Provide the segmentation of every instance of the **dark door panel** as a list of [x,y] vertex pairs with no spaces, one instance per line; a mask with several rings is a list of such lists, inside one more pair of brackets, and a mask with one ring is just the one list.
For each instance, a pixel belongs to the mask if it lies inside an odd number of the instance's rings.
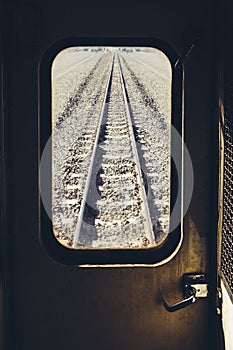
[[[5,114],[7,198],[7,223],[5,236],[8,255],[6,300],[9,349],[27,350],[54,349],[115,349],[136,350],[205,349],[213,338],[209,313],[210,298],[205,298],[183,309],[173,313],[166,311],[162,302],[162,295],[170,305],[182,300],[182,275],[189,272],[200,272],[212,275],[213,268],[209,260],[210,218],[210,162],[211,88],[211,20],[209,16],[210,2],[197,1],[190,4],[191,9],[183,2],[157,2],[153,4],[128,2],[79,2],[68,0],[62,3],[51,0],[45,1],[32,0],[28,6],[19,1],[17,6],[6,6],[4,11],[8,23],[5,41]],[[185,140],[191,156],[195,177],[193,197],[184,221],[184,239],[181,249],[169,263],[156,267],[117,267],[87,268],[62,265],[47,254],[39,240],[40,220],[39,216],[38,153],[38,119],[45,116],[38,114],[38,68],[43,53],[51,44],[65,37],[78,36],[156,37],[167,42],[180,54],[187,48],[193,29],[203,32],[203,43],[187,58],[185,88]]]

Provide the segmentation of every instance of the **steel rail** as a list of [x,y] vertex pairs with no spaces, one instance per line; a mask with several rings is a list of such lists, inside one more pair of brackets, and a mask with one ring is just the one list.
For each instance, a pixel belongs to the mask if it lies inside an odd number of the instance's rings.
[[143,223],[145,231],[141,233],[145,234],[150,240],[150,246],[155,244],[155,238],[153,232],[153,227],[150,214],[147,198],[144,185],[143,180],[140,162],[138,154],[137,147],[132,124],[132,120],[129,109],[126,94],[121,66],[120,61],[117,54],[115,54],[115,61],[113,58],[112,64],[112,68],[109,75],[106,86],[101,112],[94,145],[93,147],[93,151],[89,167],[88,174],[84,190],[82,201],[80,208],[75,234],[73,242],[73,247],[76,248],[79,246],[79,239],[82,226],[83,219],[85,207],[86,202],[89,191],[90,184],[93,171],[94,162],[95,160],[100,132],[103,119],[105,116],[105,112],[106,100],[109,92],[111,88],[111,80],[113,73],[114,66],[117,62],[119,69],[120,84],[120,88],[122,93],[124,109],[126,113],[126,121],[129,134],[130,135],[129,140],[130,149],[132,150],[132,159],[135,163],[137,184],[139,188],[139,197],[142,201],[142,209]]
[[114,55],[112,59],[112,64],[107,81],[106,86],[105,94],[104,94],[102,106],[101,110],[99,123],[97,129],[97,131],[93,148],[93,151],[90,163],[86,182],[83,195],[82,202],[80,207],[76,229],[72,246],[75,248],[78,244],[81,227],[83,219],[84,211],[90,183],[92,174],[92,169],[94,164],[96,151],[100,134],[100,132],[105,110],[107,97],[112,74],[113,67],[113,63]]
[[127,100],[125,86],[124,87],[123,75],[119,58],[118,58],[120,70],[120,76],[123,94],[124,99],[126,108],[126,112],[128,121],[132,149],[137,167],[137,175],[141,197],[143,201],[143,208],[144,216],[146,220],[146,226],[147,232],[151,240],[151,244],[154,245],[155,243],[155,238],[153,232],[153,227],[150,214],[147,197],[146,194],[144,185],[140,162],[137,149],[136,142],[132,125],[132,120]]

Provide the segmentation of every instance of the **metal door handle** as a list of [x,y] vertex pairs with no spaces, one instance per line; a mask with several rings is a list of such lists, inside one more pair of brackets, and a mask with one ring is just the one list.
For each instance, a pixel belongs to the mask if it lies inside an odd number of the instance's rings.
[[163,300],[163,304],[166,310],[170,312],[173,312],[181,309],[196,302],[197,301],[196,294],[196,290],[194,287],[188,286],[190,287],[189,290],[190,296],[186,298],[181,301],[174,304],[170,306],[168,305],[164,299]]
[[166,301],[162,298],[165,309],[169,312],[173,312],[181,309],[194,303],[200,298],[206,298],[208,295],[208,285],[207,280],[205,274],[201,273],[188,273],[183,275],[183,292],[184,298],[183,300],[172,305],[168,305]]

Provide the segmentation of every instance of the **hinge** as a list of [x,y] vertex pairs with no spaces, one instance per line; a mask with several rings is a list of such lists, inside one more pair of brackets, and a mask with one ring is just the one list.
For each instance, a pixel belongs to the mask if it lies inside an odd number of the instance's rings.
[[220,287],[217,288],[216,299],[216,311],[218,315],[221,315],[222,313],[222,292]]

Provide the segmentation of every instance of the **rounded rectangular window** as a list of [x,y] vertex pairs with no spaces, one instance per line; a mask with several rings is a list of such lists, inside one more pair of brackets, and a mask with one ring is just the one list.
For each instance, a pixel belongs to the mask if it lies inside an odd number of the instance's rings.
[[52,68],[52,194],[52,218],[54,234],[61,244],[76,248],[138,248],[156,246],[166,239],[169,229],[170,205],[170,137],[171,115],[171,66],[167,57],[159,50],[151,48],[103,47],[71,47],[60,52],[55,58]]
[[[161,50],[152,46],[112,45],[72,45],[55,54],[50,66],[51,100],[49,142],[43,144],[45,154],[46,146],[50,151],[49,163],[44,160],[44,169],[51,168],[51,196],[47,204],[51,225],[52,235],[60,245],[72,252],[107,252],[109,257],[116,253],[114,260],[121,263],[120,252],[127,252],[125,256],[130,257],[129,262],[134,261],[134,255],[128,252],[140,252],[139,262],[143,262],[143,254],[148,251],[153,255],[156,250],[158,260],[160,248],[166,246],[171,230],[171,212],[178,195],[176,190],[178,169],[174,169],[172,157],[172,130],[175,118],[175,109],[180,116],[181,108],[181,88],[175,105],[173,100],[174,90],[174,68],[169,57]],[[41,193],[43,204],[46,208],[45,194]],[[181,83],[181,71],[178,67],[179,77]],[[41,100],[41,109],[46,109]],[[175,243],[180,241],[180,232]],[[111,263],[111,258],[106,260]]]

